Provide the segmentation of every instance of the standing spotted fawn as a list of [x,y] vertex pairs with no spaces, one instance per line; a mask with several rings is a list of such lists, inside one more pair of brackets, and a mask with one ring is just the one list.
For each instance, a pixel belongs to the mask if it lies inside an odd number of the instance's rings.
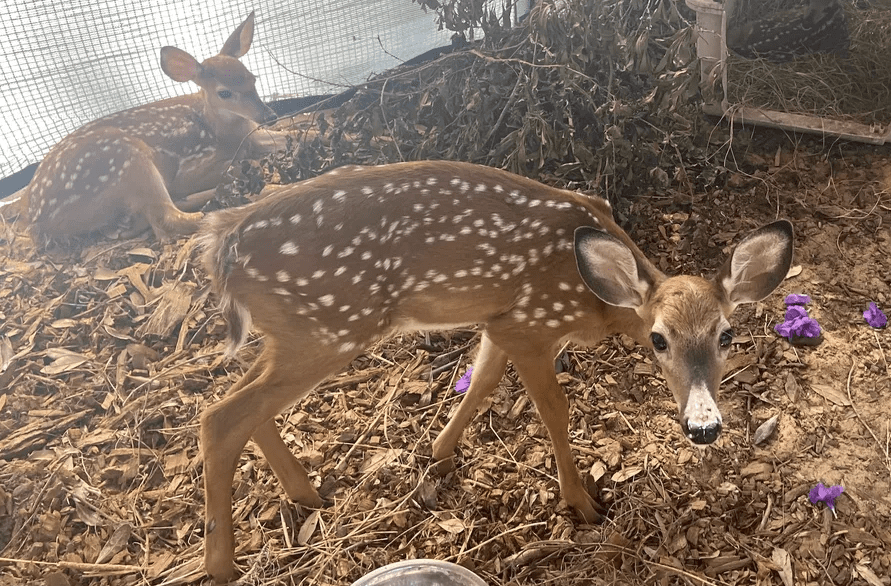
[[254,12],[229,37],[219,54],[200,63],[194,57],[176,47],[163,47],[160,54],[162,70],[177,82],[193,81],[201,88],[198,93],[159,101],[113,114],[87,124],[57,143],[42,161],[29,185],[21,193],[22,207],[26,205],[32,232],[36,237],[61,238],[85,234],[119,222],[123,216],[132,216],[139,228],[150,226],[158,238],[196,232],[203,214],[197,211],[214,195],[214,189],[235,156],[254,157],[284,143],[273,133],[256,131],[259,124],[275,119],[275,113],[262,102],[255,90],[255,77],[238,59],[250,49],[254,30]]
[[624,333],[652,348],[678,404],[681,428],[692,443],[709,444],[719,436],[723,420],[714,401],[733,336],[728,319],[737,304],[757,301],[769,295],[786,276],[793,254],[792,224],[779,220],[743,238],[714,280],[693,276],[665,277],[614,222],[607,201],[551,187],[508,172],[467,163],[415,162],[369,167],[348,167],[284,188],[261,202],[209,215],[202,230],[205,262],[230,327],[231,354],[245,341],[253,322],[266,336],[262,354],[224,399],[208,408],[201,419],[206,505],[205,569],[218,582],[233,577],[232,483],[239,456],[249,438],[257,443],[291,499],[311,508],[323,505],[306,472],[282,441],[273,418],[345,366],[371,343],[394,333],[480,325],[483,335],[470,386],[459,408],[432,445],[436,461],[451,457],[464,428],[502,377],[510,359],[548,430],[553,446],[562,496],[587,523],[600,520],[603,508],[585,489],[570,449],[568,401],[555,376],[554,354],[565,340],[592,345],[611,333]]

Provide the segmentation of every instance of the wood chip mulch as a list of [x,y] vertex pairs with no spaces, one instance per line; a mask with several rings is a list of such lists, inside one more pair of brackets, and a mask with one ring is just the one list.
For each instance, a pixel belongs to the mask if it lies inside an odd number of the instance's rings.
[[[234,486],[237,557],[243,584],[346,585],[383,564],[422,556],[463,564],[494,586],[545,584],[891,585],[891,382],[889,330],[871,330],[861,316],[870,300],[891,311],[891,166],[888,148],[825,142],[756,129],[727,129],[688,110],[647,109],[638,78],[606,75],[615,101],[604,110],[596,159],[609,150],[609,171],[583,164],[584,150],[544,144],[551,134],[532,131],[547,117],[497,117],[534,72],[573,84],[567,72],[529,66],[541,38],[514,47],[501,37],[502,47],[470,46],[514,73],[492,81],[491,104],[454,126],[436,128],[415,116],[442,115],[480,88],[448,96],[443,90],[466,82],[453,67],[470,76],[479,57],[469,54],[442,58],[403,86],[376,80],[284,154],[245,164],[227,191],[241,197],[270,181],[294,181],[342,163],[408,159],[407,143],[417,157],[443,151],[438,132],[490,135],[486,150],[469,159],[508,166],[519,144],[530,146],[528,171],[546,182],[606,191],[616,205],[616,218],[654,262],[666,272],[712,273],[743,233],[778,216],[791,218],[796,228],[796,272],[769,299],[737,311],[735,349],[720,396],[726,431],[716,445],[700,452],[681,436],[675,405],[648,352],[619,335],[590,348],[569,347],[558,357],[559,377],[571,402],[571,438],[577,462],[610,507],[602,525],[582,525],[559,497],[554,461],[545,429],[510,369],[490,401],[466,429],[451,471],[442,474],[430,459],[432,441],[462,397],[453,388],[471,362],[478,333],[473,329],[405,335],[380,342],[280,418],[284,439],[306,465],[328,506],[310,511],[288,502],[266,463],[251,443],[241,458]],[[119,240],[103,236],[74,246],[37,250],[19,225],[3,225],[0,236],[0,585],[166,585],[210,583],[202,571],[203,491],[196,419],[206,404],[219,400],[255,358],[263,338],[255,336],[233,361],[222,358],[225,328],[198,262],[195,241]],[[774,333],[789,292],[812,296],[809,312],[824,328],[824,343],[814,348],[795,348]],[[833,512],[807,498],[817,481],[846,487]],[[536,114],[549,97],[521,93],[514,101]],[[424,94],[431,100],[427,113],[410,110]],[[573,109],[567,86],[554,87]],[[320,116],[307,116],[302,123],[319,125]]]

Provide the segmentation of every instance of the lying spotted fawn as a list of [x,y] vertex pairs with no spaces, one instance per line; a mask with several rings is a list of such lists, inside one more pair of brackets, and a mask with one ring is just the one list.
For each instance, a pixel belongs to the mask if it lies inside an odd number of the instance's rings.
[[[275,119],[275,113],[261,101],[256,91],[254,75],[237,60],[249,50],[254,32],[254,12],[227,39],[219,54],[199,63],[194,57],[175,47],[163,47],[160,54],[162,70],[177,82],[193,81],[200,87],[199,93],[167,99],[116,113],[87,124],[57,143],[42,161],[28,187],[19,192],[22,207],[27,206],[31,230],[36,237],[61,238],[85,234],[119,222],[122,216],[132,215],[140,228],[149,224],[158,238],[195,232],[203,215],[196,211],[207,202],[235,156],[252,157],[285,146],[282,137],[268,132],[254,132],[259,124]],[[182,212],[173,201],[192,213]]]
[[371,167],[346,167],[284,188],[255,204],[210,214],[201,230],[205,262],[230,327],[231,354],[245,341],[253,322],[266,336],[262,354],[223,400],[206,409],[201,420],[200,439],[203,451],[206,505],[205,570],[219,582],[234,576],[231,493],[237,461],[249,437],[257,443],[291,499],[312,508],[323,504],[305,471],[281,440],[273,418],[345,366],[371,343],[399,332],[452,329],[478,323],[483,333],[470,387],[457,411],[433,444],[433,458],[441,460],[452,456],[463,429],[500,380],[510,359],[546,426],[553,445],[562,496],[588,522],[600,520],[602,507],[585,489],[572,456],[568,432],[568,401],[555,377],[554,354],[565,340],[592,345],[608,334],[622,332],[653,349],[678,405],[682,430],[693,443],[709,444],[719,436],[723,422],[714,399],[733,337],[728,318],[736,306],[768,296],[786,276],[793,254],[792,224],[784,220],[767,225],[742,239],[714,280],[693,276],[665,277],[614,222],[607,201],[551,187],[495,168],[455,162],[410,162]]

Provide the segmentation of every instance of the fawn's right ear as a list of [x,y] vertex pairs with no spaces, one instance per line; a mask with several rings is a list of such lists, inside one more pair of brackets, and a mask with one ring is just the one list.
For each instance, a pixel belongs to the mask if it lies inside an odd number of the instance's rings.
[[176,81],[181,82],[191,81],[197,78],[201,70],[201,66],[199,62],[187,52],[172,46],[164,46],[160,52],[160,59],[161,67],[165,74]]
[[251,45],[254,32],[254,11],[252,11],[243,23],[236,28],[227,40],[220,52],[220,55],[226,55],[237,59],[247,53]]
[[719,272],[716,281],[730,304],[735,308],[738,304],[759,301],[774,291],[787,275],[793,261],[793,226],[788,220],[779,220],[756,230],[744,238],[733,250],[730,257]]
[[650,274],[648,267],[639,265],[632,251],[622,242],[608,233],[595,228],[582,226],[576,229],[574,233],[575,255],[580,276],[589,289],[601,300],[610,305],[635,309],[643,305],[656,280],[656,276]]

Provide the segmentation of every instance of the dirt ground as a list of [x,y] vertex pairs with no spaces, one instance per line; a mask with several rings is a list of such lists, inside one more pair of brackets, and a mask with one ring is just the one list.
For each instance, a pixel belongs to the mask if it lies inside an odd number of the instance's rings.
[[[314,512],[289,503],[259,452],[249,444],[235,479],[237,559],[245,584],[343,585],[386,563],[420,556],[458,562],[494,585],[630,584],[891,585],[891,330],[869,328],[861,315],[871,300],[891,314],[891,150],[787,135],[776,131],[710,129],[702,147],[704,163],[664,170],[668,180],[617,207],[617,220],[665,272],[713,273],[742,234],[777,217],[790,218],[796,227],[796,270],[770,298],[735,314],[735,353],[720,399],[726,430],[716,445],[700,452],[684,438],[676,420],[676,408],[648,353],[618,336],[590,349],[570,348],[562,357],[560,378],[571,401],[571,436],[578,465],[596,481],[611,512],[603,525],[582,525],[559,497],[554,460],[545,430],[510,369],[488,406],[465,431],[453,473],[436,475],[430,457],[432,441],[460,400],[453,386],[472,359],[475,330],[400,336],[371,348],[340,375],[282,416],[285,440],[307,465],[328,506]],[[218,400],[249,364],[261,341],[256,338],[231,362],[221,356],[225,330],[196,259],[194,241],[104,240],[84,249],[39,253],[18,226],[6,226],[0,241],[0,585],[41,584],[163,585],[209,583],[202,573],[203,493],[196,421],[204,405]],[[784,314],[783,297],[791,292],[810,295],[809,313],[823,328],[824,341],[818,347],[793,347],[772,330]],[[835,511],[808,502],[808,491],[818,482],[845,486]],[[755,446],[754,431],[771,417],[778,417],[775,433]]]

